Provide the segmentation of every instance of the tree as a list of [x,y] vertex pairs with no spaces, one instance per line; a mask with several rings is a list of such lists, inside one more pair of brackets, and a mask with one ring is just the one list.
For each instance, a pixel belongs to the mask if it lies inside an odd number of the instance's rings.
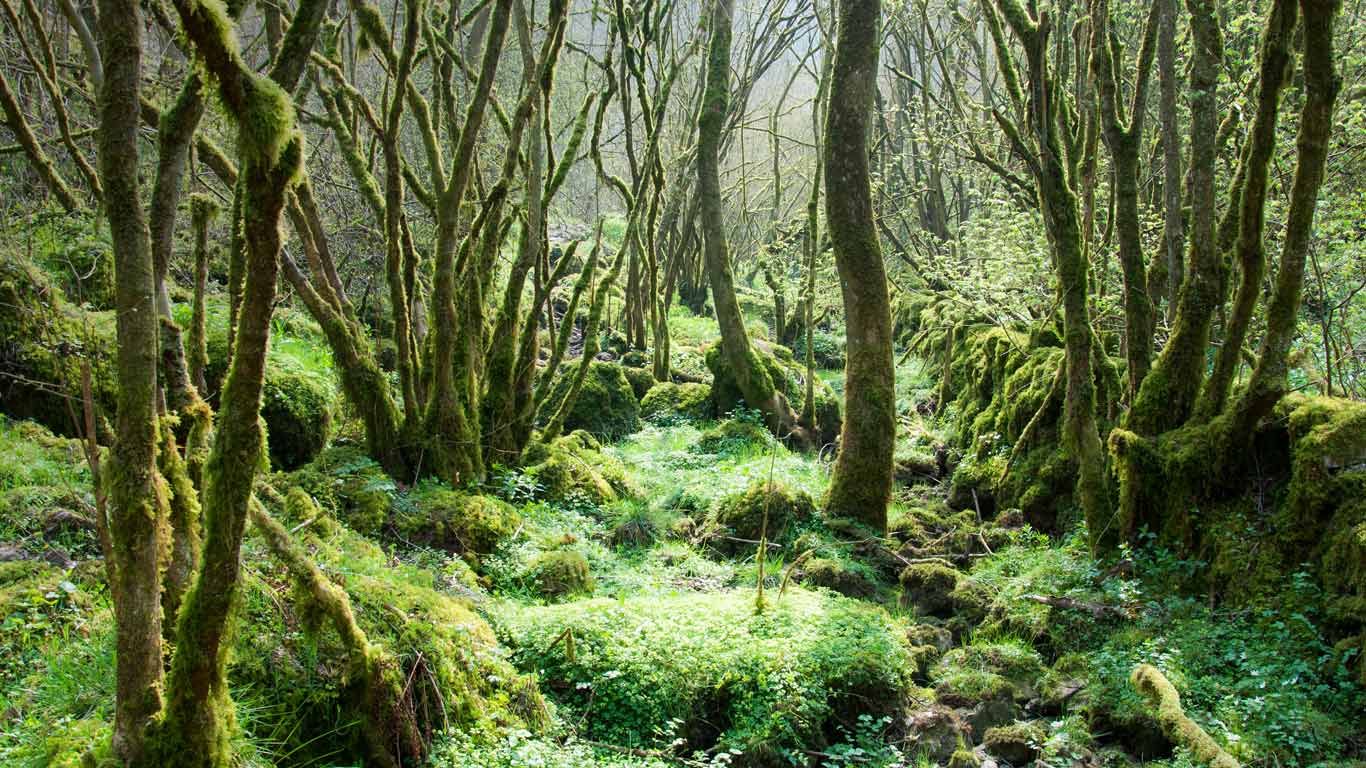
[[867,148],[870,118],[877,86],[878,52],[881,33],[881,0],[841,0],[823,147],[824,151],[827,218],[841,282],[846,316],[846,347],[845,394],[849,404],[826,507],[831,514],[859,520],[880,533],[886,529],[886,509],[892,486],[892,459],[896,433],[894,375],[890,302],[880,246],[874,221]]
[[750,341],[736,296],[730,256],[726,238],[719,173],[719,157],[723,127],[731,108],[730,62],[733,12],[733,0],[715,0],[710,15],[710,39],[706,61],[704,93],[698,120],[698,194],[706,269],[713,296],[714,309],[720,330],[722,353],[746,402],[760,411],[773,434],[804,444],[811,442],[782,392],[778,391]]

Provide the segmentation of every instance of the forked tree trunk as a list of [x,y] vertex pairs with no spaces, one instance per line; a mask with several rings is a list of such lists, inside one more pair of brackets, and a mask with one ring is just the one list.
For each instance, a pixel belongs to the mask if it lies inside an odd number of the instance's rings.
[[824,143],[827,217],[842,289],[846,318],[846,347],[845,392],[849,407],[842,428],[841,443],[826,504],[827,513],[860,521],[880,534],[886,530],[886,513],[891,491],[896,423],[891,311],[885,272],[873,216],[867,146],[870,118],[877,82],[879,41],[881,30],[881,0],[840,0],[838,26]]

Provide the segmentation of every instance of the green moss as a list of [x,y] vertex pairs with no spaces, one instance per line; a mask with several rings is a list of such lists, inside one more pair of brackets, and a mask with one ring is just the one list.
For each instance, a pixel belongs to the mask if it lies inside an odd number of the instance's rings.
[[1012,765],[1026,765],[1038,756],[1047,736],[1045,730],[1037,723],[1015,723],[1010,725],[988,729],[984,734],[983,743],[987,752],[1006,761]]
[[866,569],[858,567],[854,564],[828,558],[811,558],[801,565],[801,582],[806,585],[826,588],[848,597],[865,598],[874,594],[878,586],[876,579]]
[[395,505],[394,526],[401,539],[459,553],[481,555],[493,552],[500,541],[513,533],[520,524],[520,517],[512,506],[496,498],[453,490],[441,483],[425,481]]
[[1022,702],[1037,696],[1040,679],[1044,673],[1043,663],[1037,651],[1025,643],[1010,639],[974,638],[969,644],[945,653],[932,673],[931,678],[940,700],[946,703],[973,704],[978,702],[996,700],[1011,700]]
[[789,543],[805,528],[816,520],[816,510],[814,502],[806,492],[789,488],[781,482],[760,479],[753,482],[743,493],[726,496],[717,500],[711,512],[710,521],[716,528],[717,537],[713,545],[723,552],[734,553],[752,550],[761,535],[765,535],[768,541],[776,544]]
[[261,417],[266,424],[269,436],[269,453],[272,465],[278,470],[292,470],[309,462],[324,448],[331,435],[337,388],[329,378],[310,371],[278,365],[268,367],[262,394]]
[[692,446],[694,452],[706,454],[717,454],[723,456],[732,456],[759,448],[771,448],[773,444],[771,434],[763,424],[749,419],[729,419],[706,430]]
[[[399,665],[390,673],[405,687],[404,696],[422,733],[489,727],[538,730],[545,726],[545,709],[534,683],[507,664],[491,629],[459,595],[469,594],[467,587],[452,593],[445,578],[432,570],[405,563],[348,528],[316,522],[300,529],[298,542],[322,571],[346,592],[357,624],[369,641]],[[250,535],[243,554],[261,576],[246,580],[230,675],[239,710],[251,713],[250,729],[259,748],[269,750],[262,762],[281,764],[356,764],[368,751],[357,708],[365,705],[349,671],[348,650],[330,622],[323,621],[312,598],[297,589],[282,591],[276,585],[293,581],[258,536]],[[292,515],[315,516],[310,504],[285,504],[280,521],[293,528],[304,522]]]
[[711,398],[711,388],[707,384],[662,382],[653,385],[643,397],[641,401],[641,416],[648,421],[660,423],[671,423],[676,420],[701,421],[714,418],[715,414]]
[[[99,413],[113,414],[117,390],[113,367],[115,329],[112,313],[92,313],[72,305],[42,270],[8,249],[0,249],[0,326],[0,372],[4,379],[4,397],[0,399],[0,411],[13,417],[33,419],[62,434],[76,434],[69,397],[79,402],[82,363],[90,362],[94,398]],[[104,433],[108,428],[102,423],[98,426]]]
[[901,572],[899,579],[905,599],[924,613],[931,615],[941,615],[950,612],[953,606],[952,595],[962,577],[958,571],[949,566],[936,563],[919,563],[908,566]]
[[585,499],[597,503],[607,503],[630,497],[639,496],[640,492],[620,461],[601,451],[597,440],[587,431],[577,431],[548,443],[535,443],[524,455],[524,474],[534,482],[543,498],[559,501]]
[[[754,338],[751,342],[751,351],[778,391],[784,395],[790,404],[802,404],[805,396],[805,367],[795,361],[791,350]],[[728,414],[746,405],[735,377],[718,343],[707,347],[704,351],[706,365],[713,375],[711,396],[717,414]],[[818,378],[814,384],[816,407],[816,439],[822,444],[832,442],[838,435],[842,424],[838,399],[828,384]]]
[[[640,402],[622,366],[594,360],[588,370],[581,390],[565,420],[564,427],[566,431],[583,429],[601,439],[617,439],[640,429]],[[569,390],[574,365],[557,377],[540,411],[539,420],[543,425],[557,409]]]
[[657,383],[652,372],[647,369],[628,366],[622,361],[621,371],[630,384],[633,392],[638,400],[642,399]]
[[310,464],[290,475],[290,483],[308,492],[322,507],[353,530],[368,535],[377,534],[389,521],[397,486],[364,450],[355,446],[337,446],[325,450]]
[[545,597],[555,599],[592,594],[595,584],[586,559],[581,553],[573,550],[552,550],[537,556],[529,565],[528,572],[539,594]]

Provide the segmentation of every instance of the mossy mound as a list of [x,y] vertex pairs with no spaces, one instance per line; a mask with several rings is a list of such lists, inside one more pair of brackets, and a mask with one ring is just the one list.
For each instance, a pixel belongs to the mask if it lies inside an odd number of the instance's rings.
[[762,423],[749,419],[728,419],[704,431],[692,447],[693,452],[705,454],[716,454],[722,456],[734,456],[753,450],[769,450],[774,443],[771,434]]
[[[752,353],[768,373],[776,390],[782,393],[794,410],[800,411],[805,398],[805,368],[795,360],[791,351],[785,347],[756,339],[751,339]],[[716,414],[729,414],[746,404],[718,341],[705,349],[705,362],[713,377],[711,395]],[[815,426],[814,435],[819,444],[832,443],[838,438],[842,422],[839,400],[828,384],[818,378],[814,383]]]
[[823,587],[848,597],[865,598],[872,596],[878,589],[877,580],[869,571],[854,564],[831,558],[811,558],[800,566],[801,573],[800,580],[803,585]]
[[512,506],[497,498],[453,490],[440,482],[424,482],[394,505],[394,525],[396,533],[402,540],[469,555],[483,555],[493,552],[500,541],[513,533],[520,523],[520,516]]
[[[633,748],[655,748],[680,737],[688,749],[737,750],[734,766],[789,766],[785,755],[822,747],[841,725],[852,728],[861,716],[896,716],[912,694],[909,651],[899,626],[881,609],[831,594],[790,588],[780,601],[756,616],[752,590],[704,594],[690,593],[583,601],[546,607],[498,606],[492,620],[521,668],[537,668],[562,705],[574,713],[592,712],[583,722],[585,738]],[[562,635],[573,638],[572,647],[555,640]],[[659,725],[672,722],[675,726],[660,734]]]
[[1035,723],[1017,723],[1009,725],[994,727],[984,733],[983,744],[988,754],[1004,760],[1011,765],[1026,765],[1038,757],[1047,735],[1043,727]]
[[714,418],[715,413],[711,399],[711,388],[707,384],[662,382],[653,385],[643,397],[641,401],[641,416],[647,421],[663,423],[670,423],[677,420],[694,421],[701,421]]
[[304,465],[317,456],[326,445],[332,433],[333,413],[337,400],[336,386],[329,376],[287,365],[268,366],[262,393],[261,417],[268,430],[268,448],[272,466],[278,470],[289,471]]
[[805,491],[795,490],[778,481],[756,480],[742,493],[718,498],[711,511],[710,523],[716,528],[713,545],[722,552],[735,553],[752,549],[761,536],[766,536],[768,542],[779,544],[789,543],[800,533],[801,529],[813,523],[817,517],[815,503]]
[[918,563],[907,566],[901,573],[899,579],[905,600],[927,615],[947,615],[953,611],[953,593],[957,589],[962,575],[952,567],[935,563]]
[[547,443],[535,442],[528,447],[523,457],[523,473],[536,484],[538,496],[553,501],[566,501],[582,499],[599,504],[611,503],[620,499],[640,496],[640,490],[628,475],[625,466],[616,458],[603,452],[597,440],[587,431],[577,431]]
[[628,366],[623,359],[621,371],[630,384],[635,397],[640,401],[658,383],[651,370],[645,368]]
[[289,475],[288,483],[304,490],[312,496],[321,507],[356,532],[372,536],[378,534],[389,521],[395,499],[396,485],[383,471],[379,464],[369,457],[361,447],[347,445],[328,448],[308,465]]
[[1038,696],[1039,682],[1045,670],[1038,652],[1031,646],[1017,640],[984,638],[975,640],[968,645],[950,650],[940,659],[931,676],[939,700],[950,705],[965,706],[992,700],[1009,700],[1021,703]]
[[592,594],[595,584],[587,560],[582,553],[572,550],[552,550],[539,555],[528,565],[528,574],[538,593],[545,598],[557,599]]
[[[584,430],[600,439],[609,440],[621,438],[640,429],[640,403],[631,382],[627,377],[621,365],[595,360],[590,364],[581,389],[564,423],[565,430]],[[559,407],[570,387],[578,362],[572,362],[559,373],[538,416],[538,421],[543,425]]]
[[[77,434],[73,416],[80,416],[82,363],[88,362],[91,368],[92,392],[99,413],[113,415],[117,390],[112,358],[116,349],[113,313],[92,313],[72,304],[42,270],[5,249],[0,251],[0,411],[17,419],[32,419],[65,436]],[[101,424],[102,437],[109,437],[107,425]]]

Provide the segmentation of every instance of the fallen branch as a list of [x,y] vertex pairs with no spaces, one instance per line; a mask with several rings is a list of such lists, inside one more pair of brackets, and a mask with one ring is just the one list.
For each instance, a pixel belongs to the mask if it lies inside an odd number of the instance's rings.
[[1177,690],[1157,668],[1147,664],[1138,664],[1130,675],[1130,684],[1156,708],[1156,717],[1163,731],[1171,741],[1190,750],[1193,757],[1213,768],[1240,768],[1238,761],[1224,751],[1212,737],[1184,713]]
[[1034,594],[1024,594],[1020,599],[1062,609],[1083,611],[1098,619],[1110,617],[1122,619],[1131,618],[1130,613],[1125,608],[1101,603],[1088,602],[1060,596],[1050,596]]

